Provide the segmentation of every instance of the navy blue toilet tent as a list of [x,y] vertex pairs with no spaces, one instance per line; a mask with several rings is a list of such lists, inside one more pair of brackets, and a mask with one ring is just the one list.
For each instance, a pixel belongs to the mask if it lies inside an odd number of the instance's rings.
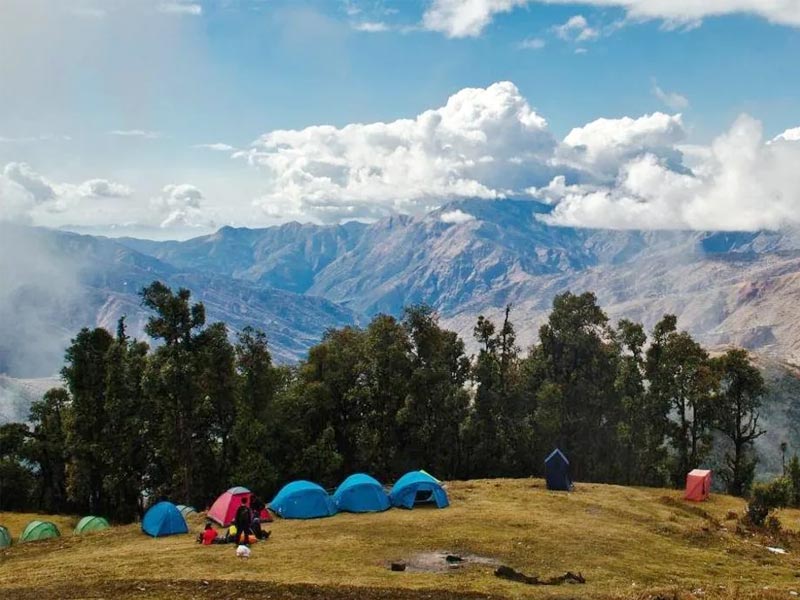
[[337,489],[333,496],[333,500],[338,510],[357,513],[368,512],[377,512],[386,510],[390,508],[390,502],[388,497],[380,483],[370,476],[362,473],[358,473],[349,476]]
[[142,531],[147,534],[153,537],[159,537],[177,534],[183,534],[188,533],[188,527],[183,516],[176,506],[170,502],[166,501],[162,501],[152,506],[146,513],[142,521]]
[[547,489],[561,491],[570,491],[573,486],[569,473],[569,460],[559,449],[555,449],[545,460],[545,468]]
[[390,499],[392,506],[412,509],[415,504],[434,503],[439,508],[444,508],[450,505],[447,495],[438,480],[426,473],[419,471],[413,471],[406,474],[395,483],[390,494]]

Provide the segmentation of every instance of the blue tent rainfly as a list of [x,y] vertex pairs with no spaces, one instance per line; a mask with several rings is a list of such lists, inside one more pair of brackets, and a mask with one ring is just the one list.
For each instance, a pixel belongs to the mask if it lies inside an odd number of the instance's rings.
[[390,508],[390,503],[387,495],[379,482],[367,474],[357,473],[346,478],[334,493],[333,500],[338,510],[357,513],[366,512],[377,512],[386,510]]
[[390,494],[391,504],[396,507],[413,508],[415,504],[434,503],[439,508],[444,508],[450,505],[446,494],[439,481],[427,473],[419,471],[412,471],[402,476],[394,485]]
[[332,516],[337,512],[334,502],[325,490],[317,484],[302,479],[285,485],[278,493],[269,505],[270,509],[283,518],[307,519]]
[[188,533],[188,527],[183,516],[176,506],[172,503],[167,501],[162,501],[151,507],[144,516],[142,523],[142,531],[147,534],[153,537],[159,537],[177,534]]
[[573,486],[569,473],[569,460],[557,447],[545,460],[545,468],[547,489],[561,491],[570,491]]

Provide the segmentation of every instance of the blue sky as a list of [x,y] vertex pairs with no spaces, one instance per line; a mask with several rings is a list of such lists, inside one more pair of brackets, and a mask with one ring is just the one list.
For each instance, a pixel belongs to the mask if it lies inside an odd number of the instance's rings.
[[[0,165],[0,205],[14,206],[14,218],[51,226],[76,225],[102,230],[123,225],[178,236],[228,223],[256,226],[289,219],[325,221],[422,211],[457,196],[476,195],[490,199],[541,189],[562,175],[569,190],[551,201],[577,196],[585,204],[601,192],[617,211],[628,202],[697,204],[719,195],[725,165],[707,162],[708,149],[746,113],[764,132],[744,132],[761,138],[761,144],[800,124],[800,1],[762,10],[757,0],[739,2],[744,11],[730,14],[721,0],[708,0],[707,14],[687,0],[590,0],[586,2],[506,0],[310,1],[8,0],[0,9]],[[476,128],[498,142],[531,111],[546,120],[549,154],[542,152],[540,124],[512,134],[516,155],[474,148],[467,134],[458,161],[431,173],[423,167],[457,148],[449,138],[473,109],[464,108],[432,147],[417,130],[383,132],[417,157],[413,163],[394,154],[379,164],[369,162],[370,132],[344,133],[347,124],[392,122],[444,107],[450,97],[466,88],[486,89],[506,80],[515,86],[468,102],[515,102],[514,116]],[[630,148],[600,168],[562,147],[569,132],[601,118],[634,120],[658,112],[681,116],[679,130],[649,132],[647,141],[621,134]],[[653,200],[646,191],[617,185],[646,154],[672,174],[691,169],[704,186],[683,180],[675,183],[696,196]],[[260,136],[279,130],[301,131],[316,124],[336,126],[334,134],[300,135],[251,147]],[[391,193],[404,178],[354,181],[399,166],[411,173],[409,190]],[[773,149],[759,164],[771,175],[794,157],[793,146],[775,158]],[[687,215],[665,218],[661,209],[652,226],[697,226]],[[796,181],[788,173],[777,192],[783,197],[797,197]],[[565,222],[599,224],[576,212],[567,206]],[[505,167],[475,169],[476,160]],[[97,180],[116,184],[110,196]],[[197,146],[222,143],[218,150]]]

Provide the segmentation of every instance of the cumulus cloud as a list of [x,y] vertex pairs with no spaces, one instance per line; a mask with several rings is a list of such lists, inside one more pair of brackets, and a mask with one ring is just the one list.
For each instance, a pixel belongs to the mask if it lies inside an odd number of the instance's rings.
[[575,15],[562,24],[554,27],[553,30],[556,35],[563,40],[580,43],[594,40],[599,37],[599,30],[589,26],[588,22],[583,15]]
[[299,130],[277,130],[260,136],[249,152],[238,153],[267,172],[269,189],[256,203],[267,213],[274,216],[312,215],[323,220],[379,216],[396,212],[415,212],[450,198],[473,197],[489,199],[504,197],[508,191],[547,181],[553,173],[550,163],[556,144],[544,118],[536,113],[512,83],[500,82],[485,88],[466,88],[451,96],[443,107],[426,111],[412,119],[402,119],[387,123],[353,124],[343,127],[317,126]]
[[54,183],[37,172],[26,163],[10,162],[0,172],[0,221],[27,223],[33,222],[33,215],[38,211],[49,213],[58,213],[80,204],[83,200],[102,198],[126,198],[132,194],[132,189],[125,185],[105,179],[92,179],[76,185],[68,183]]
[[528,4],[529,0],[434,0],[423,16],[423,27],[430,30],[442,32],[449,37],[457,38],[479,36],[496,14],[508,12],[518,7]]
[[202,203],[204,196],[198,188],[190,184],[171,184],[164,187],[160,195],[151,199],[150,205],[156,214],[161,228],[187,227],[207,227],[212,225],[210,221],[203,210]]
[[795,142],[800,141],[800,127],[797,127],[786,130],[771,140],[772,142],[785,141],[791,141]]
[[614,119],[602,118],[591,122],[586,125],[572,129],[564,139],[558,151],[559,157],[562,162],[586,171],[603,180],[616,176],[619,165],[626,159],[646,153],[656,155],[668,160],[675,164],[679,163],[681,154],[674,146],[684,140],[686,133],[680,114],[673,115],[657,112],[636,119],[628,117]]
[[800,142],[783,140],[778,143],[764,143],[761,123],[744,114],[733,125],[729,131],[715,140],[705,154],[696,156],[697,164],[693,170],[678,171],[664,158],[647,152],[621,161],[616,179],[608,185],[574,187],[555,185],[561,192],[549,221],[554,224],[612,228],[671,228],[713,230],[737,230],[776,229],[786,225],[800,225],[800,174],[796,167],[800,158]]
[[129,186],[104,179],[91,179],[77,186],[76,190],[79,195],[84,197],[105,198],[126,198],[131,196],[132,190]]
[[460,224],[475,220],[474,215],[465,212],[459,209],[448,211],[441,214],[440,219],[443,222],[449,224]]
[[675,92],[665,92],[658,84],[654,82],[653,84],[652,91],[653,95],[669,108],[673,110],[684,110],[689,107],[689,100],[684,96]]
[[[646,20],[659,19],[669,26],[695,25],[704,18],[734,14],[749,14],[763,18],[773,23],[800,28],[800,4],[794,0],[782,1],[747,0],[583,0],[579,4],[602,7],[616,7],[625,10],[630,20]],[[425,28],[456,38],[478,36],[492,21],[497,14],[505,13],[526,5],[545,4],[576,4],[575,0],[434,0],[423,15],[422,23]]]

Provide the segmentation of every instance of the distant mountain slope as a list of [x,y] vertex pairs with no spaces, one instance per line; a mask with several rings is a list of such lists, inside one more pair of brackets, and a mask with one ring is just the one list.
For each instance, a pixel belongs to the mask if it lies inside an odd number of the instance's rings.
[[217,234],[183,242],[162,243],[120,240],[125,244],[175,265],[194,268],[320,296],[362,314],[399,313],[406,304],[425,302],[440,311],[445,322],[468,340],[477,314],[497,316],[508,302],[514,303],[514,316],[524,345],[533,342],[555,294],[565,291],[594,291],[612,318],[628,317],[643,321],[649,328],[666,312],[676,312],[682,325],[708,344],[737,344],[787,360],[800,360],[800,322],[791,314],[800,297],[800,236],[795,232],[724,232],[592,230],[549,226],[540,219],[550,208],[534,201],[456,201],[421,217],[396,216],[368,225],[317,226],[292,224],[259,230],[222,228]]
[[[267,331],[274,358],[281,362],[293,362],[304,356],[308,348],[319,340],[325,329],[352,324],[358,319],[353,312],[322,298],[299,294],[219,274],[176,267],[110,239],[42,229],[1,226],[3,250],[8,252],[4,265],[20,263],[15,275],[8,279],[13,283],[0,292],[0,372],[20,377],[36,377],[55,373],[61,365],[64,346],[81,327],[103,326],[113,331],[118,318],[126,314],[131,334],[141,337],[149,313],[140,305],[139,291],[154,280],[160,280],[171,286],[191,288],[195,299],[205,302],[208,321],[225,321],[234,331],[250,324]],[[41,272],[27,274],[26,257],[31,266],[53,265]]]

